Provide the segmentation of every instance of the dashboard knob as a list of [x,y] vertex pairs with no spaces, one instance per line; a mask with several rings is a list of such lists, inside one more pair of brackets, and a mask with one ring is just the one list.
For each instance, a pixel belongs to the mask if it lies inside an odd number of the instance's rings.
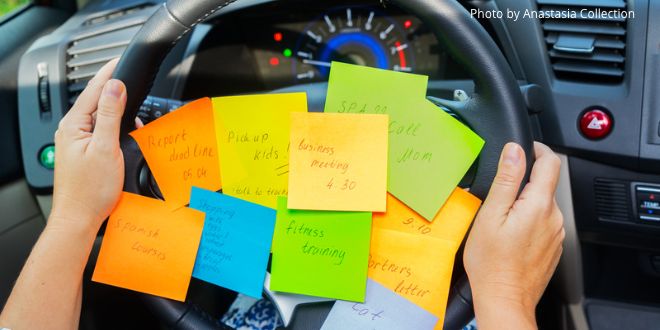
[[585,112],[580,119],[579,126],[582,134],[587,138],[592,140],[596,140],[604,138],[612,132],[613,120],[606,110],[598,108],[593,108]]

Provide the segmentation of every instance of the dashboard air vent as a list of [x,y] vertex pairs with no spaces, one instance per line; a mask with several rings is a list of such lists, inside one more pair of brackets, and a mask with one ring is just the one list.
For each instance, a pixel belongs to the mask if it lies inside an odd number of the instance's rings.
[[631,209],[630,185],[624,181],[596,178],[594,184],[596,210],[599,220],[604,221],[629,222],[633,220]]
[[627,20],[633,13],[627,11],[627,0],[537,0],[539,15],[543,29],[546,43],[553,70],[559,79],[597,83],[618,83],[623,80],[625,71],[626,31]]
[[69,107],[73,104],[88,82],[102,66],[112,59],[120,56],[137,32],[158,7],[156,6],[139,6],[109,13],[105,15],[91,18],[83,23],[78,33],[74,35],[67,50],[67,85],[69,96]]
[[87,26],[99,24],[107,20],[112,19],[130,14],[152,6],[151,4],[144,4],[121,9],[100,15],[93,16],[85,21],[83,25]]

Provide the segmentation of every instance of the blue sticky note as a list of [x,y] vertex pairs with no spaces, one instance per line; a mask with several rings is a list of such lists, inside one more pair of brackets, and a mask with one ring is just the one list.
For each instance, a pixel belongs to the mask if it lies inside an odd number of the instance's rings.
[[190,207],[206,213],[205,221],[200,244],[192,275],[196,278],[256,298],[261,298],[274,229],[276,214],[275,210],[229,196],[195,187],[192,187]]
[[321,329],[322,330],[360,330],[364,329],[385,330],[407,330],[411,329],[424,330],[432,330],[438,321],[437,317],[374,281],[369,279],[367,284],[365,304],[345,301],[336,301]]

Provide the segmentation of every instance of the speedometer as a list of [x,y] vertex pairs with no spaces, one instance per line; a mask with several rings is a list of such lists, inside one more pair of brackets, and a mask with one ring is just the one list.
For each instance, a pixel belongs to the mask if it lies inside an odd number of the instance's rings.
[[332,60],[336,61],[385,69],[407,72],[413,72],[415,67],[414,54],[414,39],[409,37],[407,31],[412,31],[417,22],[407,19],[401,22],[382,14],[376,9],[372,7],[342,7],[330,11],[321,15],[307,26],[298,39],[296,47],[292,53],[296,60],[292,61],[292,67],[294,78],[298,83],[327,80]]
[[[332,61],[425,75],[431,80],[464,78],[460,67],[450,59],[439,44],[434,34],[418,18],[395,7],[359,4],[355,4],[356,0],[292,0],[288,1],[273,1],[248,11],[241,11],[217,21],[195,54],[195,61],[201,83],[189,89],[192,95],[228,95],[279,89],[311,83],[327,81]],[[215,80],[214,85],[205,83],[211,76]]]

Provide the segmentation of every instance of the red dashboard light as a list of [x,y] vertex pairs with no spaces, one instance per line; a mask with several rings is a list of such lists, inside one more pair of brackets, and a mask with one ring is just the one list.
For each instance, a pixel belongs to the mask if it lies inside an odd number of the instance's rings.
[[412,26],[412,21],[410,20],[406,20],[404,23],[404,27],[407,29],[411,28]]
[[280,32],[276,32],[273,37],[276,42],[281,42],[283,39],[283,34]]
[[279,58],[275,57],[272,57],[269,62],[270,62],[271,67],[272,66],[277,66],[281,63],[280,62]]

